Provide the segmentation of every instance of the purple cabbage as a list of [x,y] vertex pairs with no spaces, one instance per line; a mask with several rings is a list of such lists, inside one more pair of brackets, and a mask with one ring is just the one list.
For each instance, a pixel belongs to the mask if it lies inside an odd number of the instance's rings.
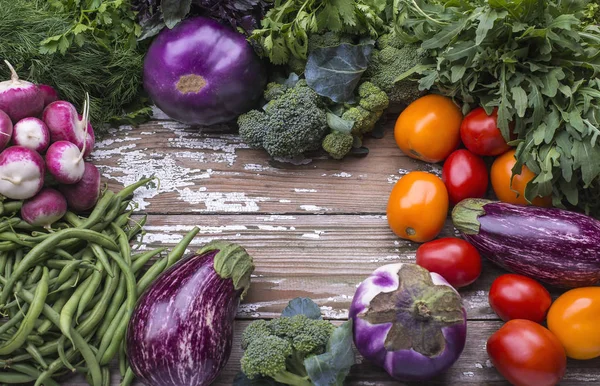
[[234,321],[240,300],[248,290],[254,266],[252,259],[242,247],[228,242],[217,241],[209,244],[196,253],[181,260],[159,276],[140,297],[129,322],[127,334],[127,353],[133,373],[145,384],[151,386],[202,386],[211,384],[226,364],[231,353]]
[[374,271],[371,276],[362,282],[355,293],[350,310],[349,316],[353,321],[354,342],[360,354],[368,360],[383,368],[394,378],[401,381],[427,381],[448,369],[460,356],[464,348],[466,340],[466,312],[457,291],[442,277],[415,264],[399,263],[382,266]]

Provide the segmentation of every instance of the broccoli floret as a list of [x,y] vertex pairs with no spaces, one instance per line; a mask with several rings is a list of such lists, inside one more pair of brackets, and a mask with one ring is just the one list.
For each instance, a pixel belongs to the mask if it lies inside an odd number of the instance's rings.
[[364,77],[380,88],[388,95],[390,102],[408,105],[423,95],[423,91],[419,91],[417,82],[407,79],[397,82],[393,82],[397,77],[421,63],[427,56],[426,52],[414,44],[403,44],[389,35],[384,35],[377,40],[377,48],[373,50],[369,66],[366,71]]
[[325,151],[333,158],[338,160],[343,158],[349,153],[352,148],[354,141],[354,139],[352,135],[348,133],[344,133],[336,131],[332,131],[331,133],[327,135],[323,141],[322,146]]
[[383,110],[372,112],[366,109],[359,105],[359,106],[352,107],[345,111],[342,116],[342,119],[347,120],[354,121],[355,123],[352,129],[352,134],[361,138],[365,134],[373,130],[376,123],[379,119],[383,113]]
[[[242,370],[250,379],[259,376],[271,377],[278,382],[289,385],[306,386],[312,385],[307,374],[304,364],[305,358],[325,352],[328,341],[336,327],[328,321],[310,319],[303,315],[298,315],[291,317],[283,317],[269,321],[257,321],[250,324],[244,333],[242,345],[246,344],[245,353],[241,360]],[[256,334],[256,338],[251,337]]]
[[370,82],[363,82],[358,88],[359,102],[360,106],[369,111],[373,112],[377,112],[382,111],[388,108],[389,104],[389,99],[386,93],[382,89]]
[[343,34],[338,33],[340,32],[329,32],[331,31],[320,34],[312,34],[309,36],[308,45],[309,52],[315,49],[320,48],[337,46],[344,43],[353,43],[353,39],[351,35]]
[[287,85],[277,83],[275,82],[271,82],[266,85],[266,87],[264,93],[264,97],[266,101],[270,101],[275,99],[283,95],[288,89]]
[[[318,149],[323,138],[327,133],[328,129],[325,109],[320,97],[308,86],[304,80],[299,80],[295,86],[286,90],[279,96],[273,99],[264,107],[264,111],[253,110],[238,117],[239,132],[243,140],[251,146],[265,149],[272,157],[294,157],[306,152]],[[277,90],[276,86],[271,86],[269,92]]]

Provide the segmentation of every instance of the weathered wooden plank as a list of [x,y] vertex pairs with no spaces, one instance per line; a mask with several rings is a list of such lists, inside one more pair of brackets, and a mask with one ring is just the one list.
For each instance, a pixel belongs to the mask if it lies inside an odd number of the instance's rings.
[[250,149],[228,128],[223,126],[202,130],[169,121],[154,121],[136,128],[125,126],[111,131],[107,137],[97,143],[91,157],[113,189],[132,183],[145,176],[156,175],[161,181],[160,187],[139,191],[136,197],[141,209],[154,213],[233,213],[248,212],[271,213],[385,213],[388,195],[395,181],[409,170],[419,169],[440,171],[439,166],[418,162],[403,155],[396,145],[390,124],[384,138],[365,140],[372,152],[365,158],[351,158],[337,162],[321,155],[307,164],[295,165],[275,162],[263,151]]
[[[144,240],[149,245],[172,245],[178,242],[184,234],[196,225],[200,227],[200,233],[193,241],[191,250],[217,238],[234,241],[246,247],[256,261],[256,269],[251,289],[239,311],[239,318],[251,318],[272,317],[278,315],[290,299],[300,296],[309,297],[318,303],[327,317],[335,319],[346,319],[348,309],[357,285],[379,266],[390,263],[414,261],[417,244],[397,238],[389,229],[385,217],[378,215],[350,216],[344,215],[203,215],[149,215]],[[470,319],[493,319],[497,318],[488,305],[488,290],[493,279],[503,271],[485,261],[483,275],[472,285],[460,290]],[[453,226],[448,222],[442,236],[453,236]]]
[[[485,349],[485,343],[489,336],[501,326],[501,322],[493,321],[470,321],[468,325],[468,333],[466,347],[458,361],[443,375],[425,384],[429,385],[492,385],[496,386],[509,385],[497,371],[490,362]],[[379,368],[365,361],[357,354],[357,363],[352,369],[350,375],[345,384],[349,385],[374,386],[395,386],[404,384],[394,380]],[[560,386],[571,386],[589,384],[598,384],[600,380],[600,359],[585,361],[569,360],[566,374]],[[243,353],[239,345],[243,329],[248,325],[249,321],[238,321],[235,328],[233,349],[229,362],[213,386],[230,386],[234,377],[240,369],[240,359]],[[68,386],[82,386],[86,384],[80,375],[68,381]],[[113,368],[112,373],[113,377],[112,384],[118,386],[120,379],[117,368]],[[413,383],[405,385],[422,385],[425,383]],[[139,381],[135,383],[136,386],[142,385]]]

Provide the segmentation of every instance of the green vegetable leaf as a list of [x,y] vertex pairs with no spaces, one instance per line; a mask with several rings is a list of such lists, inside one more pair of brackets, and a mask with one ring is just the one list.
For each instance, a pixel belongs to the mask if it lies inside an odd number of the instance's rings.
[[442,48],[447,44],[453,39],[464,29],[468,22],[468,18],[463,18],[445,27],[437,34],[430,39],[424,41],[421,46],[424,49],[429,49]]
[[317,355],[306,358],[304,362],[307,372],[312,382],[316,386],[342,386],[344,381],[355,362],[355,356],[352,347],[352,319],[335,329],[327,345],[327,351],[321,355]]
[[299,297],[291,300],[283,311],[281,315],[285,317],[290,317],[301,314],[306,316],[311,319],[322,319],[321,312],[317,304],[313,302],[310,298],[303,298]]
[[591,144],[581,141],[577,141],[573,143],[573,159],[579,160],[575,166],[579,166],[581,168],[583,184],[587,188],[600,173],[600,146],[591,146]]
[[340,132],[345,133],[350,133],[356,121],[347,120],[343,119],[337,115],[331,112],[327,112],[327,123],[331,130]]
[[189,13],[191,6],[192,0],[162,0],[161,5],[163,16],[164,21],[166,26],[171,29],[178,23],[185,18],[185,16]]
[[332,6],[336,9],[339,14],[339,16],[344,24],[351,26],[355,26],[356,24],[355,5],[354,1],[344,0],[331,0]]
[[519,117],[523,118],[527,109],[528,104],[527,95],[523,88],[519,86],[516,86],[511,89],[512,96],[517,113]]
[[342,20],[340,19],[340,15],[338,11],[334,5],[330,3],[326,3],[322,11],[318,14],[317,19],[317,24],[320,30],[324,29],[328,29],[334,32],[338,32],[342,30]]
[[479,18],[479,22],[478,27],[476,31],[476,35],[475,44],[477,45],[481,44],[486,37],[489,31],[493,28],[494,24],[497,19],[505,17],[507,13],[506,11],[499,12],[494,9],[491,9],[484,12]]
[[354,91],[367,67],[369,62],[369,58],[374,45],[373,40],[365,43],[357,45],[345,43],[338,46],[318,48],[312,51],[309,55],[305,71],[305,75],[308,85],[320,95],[329,98],[335,102],[352,102],[354,98]]

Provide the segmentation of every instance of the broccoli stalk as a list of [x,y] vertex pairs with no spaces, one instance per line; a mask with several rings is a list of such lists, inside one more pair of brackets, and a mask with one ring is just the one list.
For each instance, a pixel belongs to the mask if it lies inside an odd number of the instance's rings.
[[328,341],[335,328],[330,322],[323,320],[316,320],[310,319],[303,315],[298,315],[291,317],[283,317],[269,321],[262,320],[251,323],[244,332],[242,339],[242,348],[246,349],[241,361],[242,370],[250,380],[257,377],[269,377],[280,383],[296,386],[308,386],[312,385],[303,362],[307,357],[325,352]]

